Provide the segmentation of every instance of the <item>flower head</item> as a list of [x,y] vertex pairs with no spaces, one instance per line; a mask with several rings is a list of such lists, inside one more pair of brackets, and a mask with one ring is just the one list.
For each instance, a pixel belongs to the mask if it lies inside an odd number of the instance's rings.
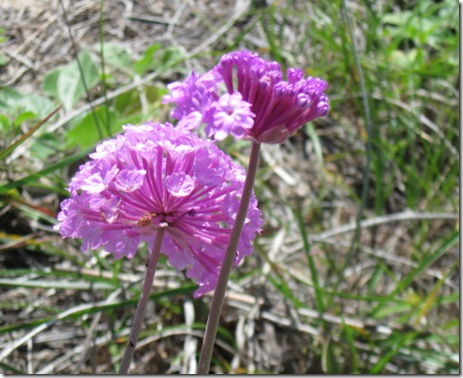
[[[117,258],[134,256],[140,242],[147,242],[151,250],[156,232],[160,227],[166,231],[161,250],[168,258],[169,263],[177,269],[187,269],[187,276],[195,280],[200,286],[194,295],[199,296],[215,288],[220,268],[238,207],[246,172],[211,142],[204,140],[182,128],[174,128],[169,124],[146,124],[141,126],[124,126],[124,133],[97,146],[96,152],[90,155],[92,160],[81,166],[69,185],[70,198],[63,201],[56,228],[62,236],[83,239],[82,250],[86,251],[102,247]],[[239,263],[243,257],[252,253],[252,240],[260,230],[261,214],[253,196],[244,231],[240,240],[235,265]]]
[[[303,70],[290,68],[287,73],[287,80],[283,80],[283,75],[279,63],[264,60],[255,53],[247,51],[238,51],[225,54],[214,68],[203,76],[192,74],[182,83],[174,83],[169,86],[171,93],[164,98],[164,102],[174,102],[178,106],[171,115],[178,119],[183,127],[195,128],[202,122],[206,124],[206,133],[220,140],[229,134],[258,142],[271,143],[280,143],[306,123],[318,117],[325,116],[329,110],[328,99],[324,92],[328,84],[321,79],[312,77],[304,78]],[[225,83],[226,92],[221,95],[219,83]]]

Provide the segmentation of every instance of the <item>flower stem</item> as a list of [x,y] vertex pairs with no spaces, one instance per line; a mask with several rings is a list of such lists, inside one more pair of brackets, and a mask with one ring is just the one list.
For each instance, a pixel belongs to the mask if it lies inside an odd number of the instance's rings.
[[150,255],[142,291],[136,310],[133,321],[131,330],[126,347],[121,362],[119,369],[118,374],[127,374],[134,354],[138,338],[141,328],[152,285],[160,252],[162,241],[164,234],[164,229],[160,228],[156,234],[153,246]]
[[210,366],[217,331],[229,277],[234,261],[239,240],[245,221],[254,185],[257,170],[259,155],[260,143],[253,142],[251,150],[247,173],[245,181],[242,195],[237,214],[220,272],[217,285],[212,300],[210,313],[208,318],[204,337],[198,367],[197,374],[208,374]]

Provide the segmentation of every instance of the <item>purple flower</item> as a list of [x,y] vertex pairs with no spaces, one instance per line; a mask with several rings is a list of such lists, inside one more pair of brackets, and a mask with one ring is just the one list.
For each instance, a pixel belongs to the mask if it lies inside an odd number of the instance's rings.
[[171,93],[163,97],[165,102],[176,102],[177,106],[171,113],[172,117],[180,120],[185,117],[188,117],[188,122],[184,123],[187,129],[196,128],[201,121],[202,115],[211,105],[217,98],[215,90],[217,79],[212,72],[201,76],[197,74],[193,71],[186,79],[183,83],[176,82],[172,83],[167,86]]
[[254,115],[251,111],[251,104],[242,100],[242,95],[239,93],[230,94],[226,93],[213,103],[204,115],[203,119],[206,124],[206,128],[205,130],[208,136],[213,136],[217,140],[223,140],[230,134],[238,138],[242,138],[248,129],[252,128]]
[[[168,86],[172,93],[164,98],[164,102],[174,102],[177,106],[171,116],[180,120],[179,125],[190,129],[198,127],[200,123],[205,123],[207,134],[219,140],[230,134],[257,142],[272,143],[280,143],[302,126],[313,119],[327,115],[329,110],[328,99],[324,92],[328,84],[321,79],[312,77],[304,78],[303,70],[290,68],[287,73],[287,80],[283,80],[283,75],[279,63],[264,60],[255,53],[247,51],[238,51],[225,54],[214,68],[202,76],[193,73],[182,83],[173,83]],[[224,94],[220,92],[221,84],[225,86],[226,91]]]
[[[81,248],[84,252],[102,247],[118,259],[124,256],[131,258],[135,255],[140,242],[147,242],[151,251],[157,229],[165,228],[165,235],[161,250],[167,257],[170,264],[178,269],[187,269],[187,275],[200,285],[194,296],[199,296],[215,288],[234,220],[236,216],[245,176],[244,170],[237,165],[212,142],[204,140],[182,128],[175,128],[168,124],[145,124],[141,126],[124,126],[124,133],[97,146],[96,152],[90,155],[92,160],[81,166],[69,185],[70,198],[63,201],[58,218],[59,222],[55,227],[63,237],[80,238],[84,241]],[[235,260],[235,266],[243,257],[252,253],[252,241],[260,230],[261,214],[253,197]]]

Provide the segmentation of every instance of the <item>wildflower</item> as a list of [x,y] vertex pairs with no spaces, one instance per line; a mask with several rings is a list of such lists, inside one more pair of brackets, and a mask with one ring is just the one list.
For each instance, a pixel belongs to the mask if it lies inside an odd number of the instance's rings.
[[[236,51],[224,55],[212,70],[201,76],[194,72],[182,83],[173,83],[168,86],[170,94],[164,97],[164,103],[174,102],[178,106],[172,113],[173,117],[180,120],[179,126],[190,129],[195,128],[201,123],[206,124],[206,134],[220,140],[230,134],[260,143],[280,143],[302,126],[315,118],[325,116],[329,110],[328,99],[324,92],[327,86],[326,82],[319,78],[310,77],[304,78],[303,70],[291,68],[287,71],[287,81],[283,80],[283,75],[279,63],[264,60],[255,53],[247,51]],[[226,89],[221,93],[221,87]]]
[[[166,255],[170,264],[180,270],[187,269],[187,275],[200,285],[194,296],[199,296],[214,289],[239,203],[246,172],[211,142],[204,140],[182,128],[175,128],[168,124],[147,124],[140,126],[124,126],[124,133],[97,146],[96,153],[90,154],[91,160],[82,166],[69,184],[70,198],[63,201],[58,218],[59,222],[55,227],[63,237],[83,238],[82,251],[86,251],[102,247],[117,259],[124,257],[133,258],[141,241],[147,243],[151,251],[157,230],[165,230],[160,252]],[[234,261],[236,266],[243,257],[252,253],[252,240],[260,230],[261,216],[256,199],[252,197],[250,209]]]

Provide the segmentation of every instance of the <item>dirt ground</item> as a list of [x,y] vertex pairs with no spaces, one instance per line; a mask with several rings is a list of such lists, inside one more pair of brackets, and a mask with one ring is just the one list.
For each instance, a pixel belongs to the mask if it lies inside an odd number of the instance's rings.
[[[73,43],[78,46],[99,44],[100,2],[94,0],[72,1],[37,0],[17,1],[5,0],[0,5],[0,22],[6,33],[6,41],[1,48],[10,60],[0,76],[2,85],[14,86],[21,89],[33,91],[39,88],[44,74],[50,70],[74,59],[75,53]],[[249,1],[223,2],[209,1],[132,1],[105,1],[103,10],[104,38],[105,42],[116,42],[122,44],[133,56],[140,56],[148,46],[158,42],[164,46],[175,45],[187,54],[218,47],[218,41],[227,31],[227,39],[232,40],[239,28],[231,24],[251,6]],[[69,36],[71,32],[73,41]]]

